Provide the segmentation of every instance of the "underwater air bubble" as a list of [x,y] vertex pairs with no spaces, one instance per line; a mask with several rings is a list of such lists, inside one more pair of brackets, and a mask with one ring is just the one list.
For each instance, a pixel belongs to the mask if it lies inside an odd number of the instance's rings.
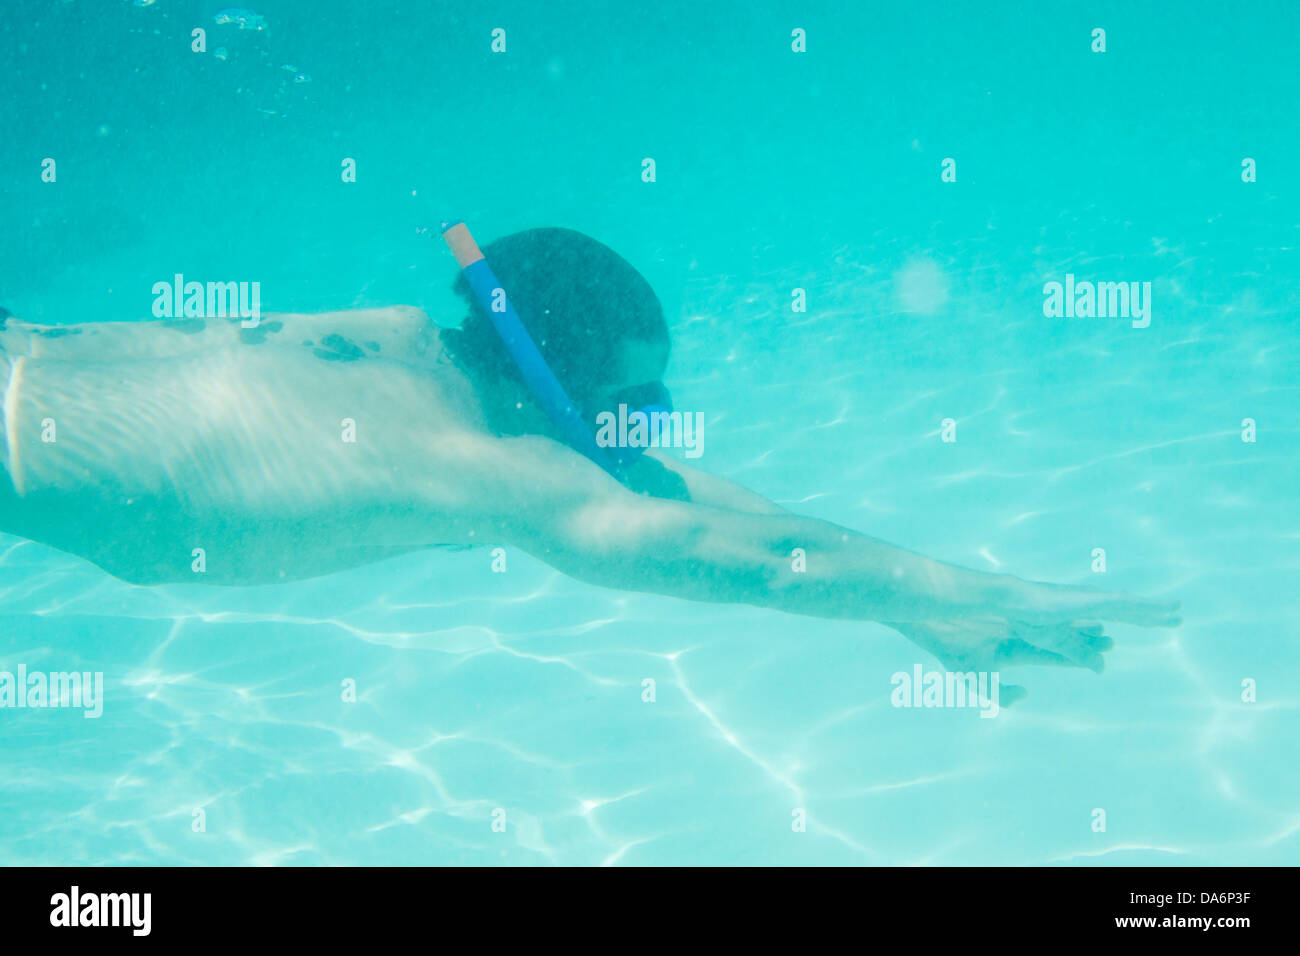
[[216,13],[213,18],[215,23],[219,25],[234,24],[241,30],[264,30],[266,26],[264,17],[254,11],[242,8],[226,8]]

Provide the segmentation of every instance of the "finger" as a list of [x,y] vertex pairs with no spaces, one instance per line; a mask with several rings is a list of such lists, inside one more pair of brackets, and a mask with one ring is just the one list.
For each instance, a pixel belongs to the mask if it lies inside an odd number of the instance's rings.
[[1040,624],[1053,624],[1081,618],[1096,621],[1116,621],[1140,626],[1171,627],[1180,623],[1178,602],[1153,600],[1129,594],[1109,594],[1085,587],[1035,585],[1030,588],[1028,601],[1017,604],[1013,616]]
[[1144,627],[1176,627],[1182,622],[1178,612],[1180,608],[1179,602],[1163,602],[1144,599],[1129,595],[1117,595],[1086,608],[1082,608],[1080,616],[1105,620],[1112,620]]
[[1021,639],[1011,638],[999,642],[994,653],[994,663],[999,666],[1008,666],[1020,664],[1031,665],[1079,666],[1065,655],[1039,647]]
[[1041,649],[1068,658],[1070,662],[1098,673],[1105,669],[1101,654],[1113,646],[1112,640],[1104,634],[1099,624],[1074,624],[1046,627],[1017,622],[1012,627],[1013,637]]
[[1063,635],[1053,648],[1080,665],[1096,673],[1101,673],[1104,669],[1103,653],[1113,647],[1113,639],[1103,634],[1095,634],[1077,630]]
[[1087,639],[1093,649],[1099,652],[1104,652],[1113,649],[1114,645],[1113,639],[1104,633],[1104,628],[1099,624],[1090,624],[1076,623],[1074,626],[1079,634]]

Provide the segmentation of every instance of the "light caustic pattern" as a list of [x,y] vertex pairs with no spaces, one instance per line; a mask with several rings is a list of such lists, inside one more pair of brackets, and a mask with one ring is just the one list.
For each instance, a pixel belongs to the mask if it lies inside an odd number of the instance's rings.
[[[1030,695],[989,721],[972,710],[891,708],[891,674],[935,662],[889,628],[609,591],[577,583],[508,548],[508,572],[493,575],[487,550],[414,554],[326,578],[261,588],[131,587],[74,558],[0,536],[0,667],[105,673],[104,716],[13,709],[0,714],[0,863],[513,864],[1282,864],[1300,859],[1300,596],[1298,257],[1295,226],[1295,73],[1281,44],[1296,35],[1280,4],[1256,17],[1224,16],[1220,5],[1127,5],[1109,14],[1114,52],[1096,55],[1053,14],[973,6],[970,21],[860,4],[828,5],[804,55],[789,51],[789,8],[767,4],[686,19],[669,3],[628,7],[644,29],[517,4],[508,55],[458,14],[330,18],[326,5],[279,3],[205,20],[207,53],[190,52],[191,12],[161,1],[137,11],[114,47],[101,28],[69,44],[74,18],[14,37],[12,141],[29,148],[31,185],[0,183],[20,217],[3,238],[3,304],[25,320],[59,322],[147,315],[149,283],[178,271],[260,280],[285,311],[413,303],[454,324],[449,268],[392,238],[411,231],[405,200],[416,185],[495,235],[551,223],[589,230],[647,271],[670,316],[675,348],[666,381],[681,406],[704,411],[709,440],[702,466],[797,510],[969,567],[1181,600],[1184,623],[1174,631],[1116,627],[1105,673],[1039,667],[1006,674]],[[1145,330],[1118,319],[1046,319],[1042,287],[1065,277],[1152,282],[1155,317]],[[58,185],[35,177],[47,147],[59,157]],[[360,156],[358,182],[339,182],[340,160]],[[1243,157],[1260,159],[1260,181],[1240,181]],[[943,184],[939,163],[952,154],[961,175]],[[643,157],[660,161],[656,183],[640,180]],[[1093,549],[1107,550],[1107,574],[1090,571]],[[1240,440],[1244,418],[1258,422],[1258,442]],[[791,312],[793,289],[806,291],[808,311]]]
[[[1295,309],[1292,300],[1193,297],[1189,288],[1233,289],[1229,276],[1198,277],[1192,250],[1163,247],[1126,252],[1127,271],[1155,277],[1161,307],[1183,321],[1154,324],[1136,344],[1122,323],[1092,322],[1042,341],[1040,279],[1114,265],[1058,258],[996,263],[979,242],[905,253],[882,236],[868,249],[843,248],[815,270],[758,266],[749,280],[697,273],[686,287],[672,382],[711,414],[711,467],[785,504],[972,567],[1091,585],[1090,549],[1108,548],[1106,585],[1183,599],[1185,624],[1175,632],[1118,628],[1105,674],[1038,668],[1010,674],[1031,696],[989,721],[970,711],[891,708],[889,676],[927,658],[890,629],[606,591],[574,582],[516,551],[497,575],[486,550],[425,553],[314,581],[258,589],[130,588],[75,560],[9,537],[0,564],[8,662],[106,672],[105,716],[10,712],[1,751],[7,770],[0,810],[4,862],[352,864],[405,863],[615,864],[664,863],[1281,863],[1294,859],[1300,824],[1296,763],[1280,758],[1295,739],[1300,668],[1293,650],[1300,523],[1286,477],[1298,443],[1294,431],[1246,445],[1234,427],[1245,414],[1275,422],[1293,400],[1298,344],[1266,335],[1259,316]],[[789,289],[805,285],[816,309],[790,314]],[[934,434],[942,417],[958,420],[958,443],[944,447]],[[1258,324],[1229,334],[1226,319],[1247,306]],[[1214,355],[1212,371],[1168,360],[1178,355]],[[1259,703],[1240,702],[1240,680],[1259,681]],[[1106,809],[1107,832],[1091,831],[1093,808]],[[342,681],[355,680],[357,702],[342,701]],[[791,830],[794,810],[807,813],[807,832]],[[644,680],[655,680],[655,702],[643,701]],[[916,287],[941,281],[942,297]]]

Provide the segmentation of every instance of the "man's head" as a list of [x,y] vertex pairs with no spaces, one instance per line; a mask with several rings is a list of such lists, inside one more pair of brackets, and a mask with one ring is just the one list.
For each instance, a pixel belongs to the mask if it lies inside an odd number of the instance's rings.
[[[643,387],[659,382],[666,367],[670,344],[661,306],[649,284],[627,261],[599,242],[571,229],[541,228],[513,234],[489,243],[481,251],[545,360],[585,419],[592,424],[600,411],[616,409],[620,399],[631,405]],[[491,425],[503,435],[549,430],[512,359],[481,305],[474,299],[463,277],[458,278],[455,289],[471,306],[462,328],[448,335],[454,357],[473,376]]]

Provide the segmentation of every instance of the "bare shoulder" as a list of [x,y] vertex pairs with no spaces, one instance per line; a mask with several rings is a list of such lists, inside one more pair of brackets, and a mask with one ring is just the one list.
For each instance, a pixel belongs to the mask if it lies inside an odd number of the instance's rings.
[[434,364],[442,351],[437,327],[422,309],[400,305],[380,308],[347,310],[321,313],[279,313],[268,315],[254,328],[240,330],[241,339],[249,343],[258,342],[309,349],[317,357],[328,361],[347,362],[369,357],[376,357],[418,365]]

